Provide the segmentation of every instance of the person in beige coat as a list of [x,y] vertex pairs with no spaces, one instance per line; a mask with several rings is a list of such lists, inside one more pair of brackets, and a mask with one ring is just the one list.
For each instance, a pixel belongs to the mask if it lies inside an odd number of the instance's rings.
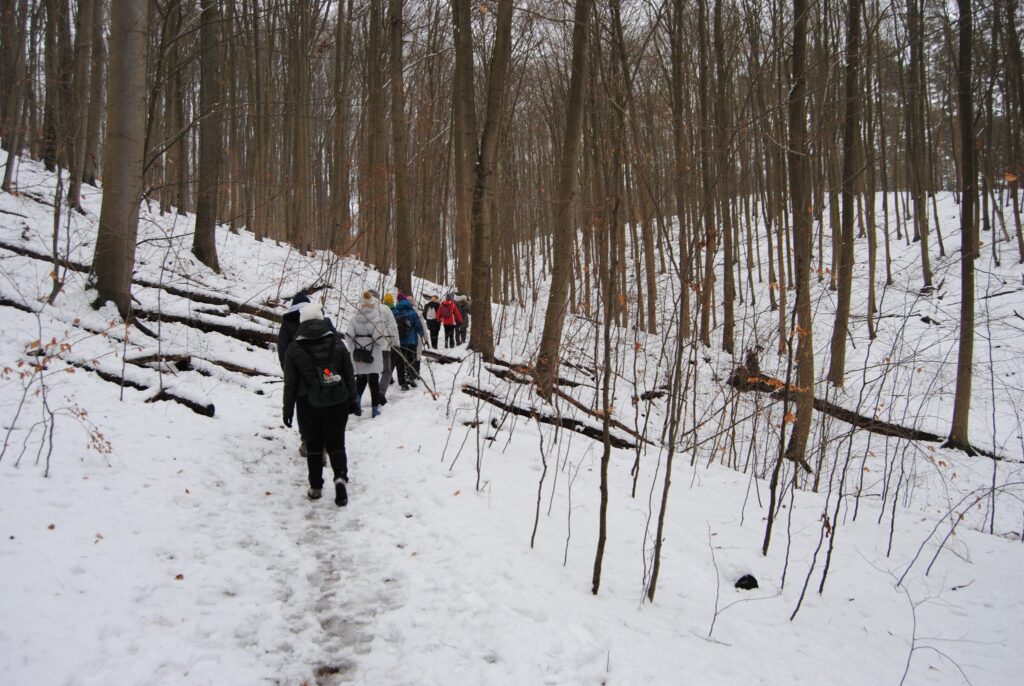
[[[354,314],[350,320],[346,333],[347,343],[352,354],[353,371],[356,377],[356,399],[360,407],[363,393],[368,385],[371,395],[372,417],[376,417],[380,414],[381,398],[379,390],[379,380],[383,367],[383,353],[387,345],[387,325],[382,320],[377,301],[369,291],[364,291]],[[355,414],[362,414],[360,408]]]
[[393,364],[391,350],[400,346],[399,331],[391,307],[381,302],[378,291],[369,288],[368,292],[377,300],[377,308],[380,314],[381,321],[385,324],[387,344],[382,353],[383,368],[378,383],[381,406],[387,403],[386,397],[388,388],[392,382]]

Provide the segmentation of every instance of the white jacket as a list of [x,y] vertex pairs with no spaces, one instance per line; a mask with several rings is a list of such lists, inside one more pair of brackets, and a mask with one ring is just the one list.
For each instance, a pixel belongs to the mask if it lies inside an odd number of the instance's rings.
[[378,310],[380,314],[380,318],[386,329],[385,336],[386,334],[388,348],[400,347],[400,338],[396,320],[393,313],[389,307],[378,301]]

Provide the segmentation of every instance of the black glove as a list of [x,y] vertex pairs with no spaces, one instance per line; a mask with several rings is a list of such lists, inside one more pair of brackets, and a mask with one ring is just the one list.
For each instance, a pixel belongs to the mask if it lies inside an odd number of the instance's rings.
[[283,422],[286,427],[291,428],[293,423],[293,418],[291,414],[286,413],[283,417]]

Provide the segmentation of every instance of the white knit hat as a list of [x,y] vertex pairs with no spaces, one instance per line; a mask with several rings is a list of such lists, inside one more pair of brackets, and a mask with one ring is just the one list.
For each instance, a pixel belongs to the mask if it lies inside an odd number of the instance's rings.
[[300,323],[312,320],[320,320],[324,319],[323,311],[319,304],[311,303],[302,308],[299,313]]

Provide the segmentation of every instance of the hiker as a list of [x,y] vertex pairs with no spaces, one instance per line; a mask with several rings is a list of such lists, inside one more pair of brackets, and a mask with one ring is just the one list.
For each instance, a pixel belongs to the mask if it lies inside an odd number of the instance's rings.
[[[394,374],[397,364],[398,350],[401,342],[391,345],[389,352],[389,356],[391,363],[390,373],[386,380],[386,382],[389,386],[394,383]],[[391,312],[393,318],[393,310],[395,306],[395,299],[393,293],[389,292],[383,295],[382,302]]]
[[393,363],[391,350],[400,346],[400,339],[394,316],[391,307],[381,302],[379,294],[375,289],[367,290],[376,300],[381,319],[385,324],[386,343],[382,353],[382,371],[379,377],[378,386],[381,405],[385,405],[387,401],[387,390],[392,381]]
[[356,379],[356,415],[361,414],[361,399],[366,387],[370,387],[372,414],[373,419],[381,414],[380,406],[379,379],[383,370],[382,353],[387,343],[386,326],[382,320],[377,301],[369,291],[364,291],[357,307],[356,312],[349,321],[347,336],[351,351],[353,368]]
[[[419,379],[421,366],[422,354],[426,337],[426,333],[421,333],[421,335],[417,336],[415,350],[415,356],[413,364],[415,375],[414,379]],[[415,299],[412,295],[407,295],[407,300],[413,308],[418,314],[422,310]],[[422,323],[421,328],[422,331]]]
[[467,335],[470,319],[470,300],[468,296],[464,294],[459,294],[454,301],[463,320],[457,325],[455,336],[456,344],[459,345],[466,343],[467,339]]
[[422,323],[412,304],[404,293],[400,292],[397,297],[397,302],[393,311],[400,336],[401,346],[398,350],[397,370],[400,387],[404,390],[417,386],[416,381],[417,373],[415,367],[417,342],[424,334]]
[[285,355],[290,343],[294,338],[300,323],[300,309],[311,302],[308,296],[304,291],[298,291],[292,299],[290,306],[282,316],[281,325],[278,336],[277,351],[282,370],[285,366]]
[[462,316],[458,308],[452,298],[452,294],[448,293],[438,307],[438,316],[444,328],[445,336],[445,348],[450,348],[455,346],[455,331],[456,327],[462,320]]
[[339,335],[330,328],[319,305],[307,304],[299,310],[299,326],[284,359],[283,423],[290,428],[296,408],[299,421],[299,431],[307,446],[307,462],[309,486],[307,495],[312,501],[321,498],[323,486],[324,451],[328,455],[334,476],[335,502],[339,507],[347,505],[348,466],[345,445],[345,431],[348,415],[355,397],[356,384],[349,353]]
[[430,346],[434,349],[438,349],[438,337],[441,324],[437,314],[439,304],[438,295],[432,294],[428,296],[429,300],[423,308],[423,317],[426,322],[430,337]]
[[[284,370],[286,354],[290,344],[294,339],[300,324],[300,310],[310,303],[309,296],[303,291],[298,291],[292,299],[291,304],[282,317],[282,323],[278,335],[277,352],[282,370]],[[307,457],[307,447],[306,442],[302,435],[302,416],[299,417],[300,440],[299,453],[301,457]],[[333,325],[328,318],[323,319],[330,330],[334,331]]]

